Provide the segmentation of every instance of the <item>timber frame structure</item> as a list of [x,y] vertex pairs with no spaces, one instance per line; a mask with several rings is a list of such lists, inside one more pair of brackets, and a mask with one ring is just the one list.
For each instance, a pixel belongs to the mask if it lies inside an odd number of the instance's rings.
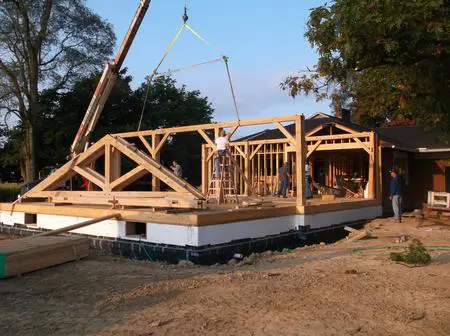
[[[303,115],[293,115],[281,117],[266,118],[148,130],[107,135],[91,146],[83,153],[77,155],[54,173],[20,198],[19,202],[35,201],[62,204],[107,205],[113,207],[187,208],[196,209],[204,207],[216,149],[214,139],[221,129],[228,129],[227,137],[231,138],[240,127],[273,124],[285,137],[278,139],[238,141],[230,142],[229,146],[231,155],[237,167],[235,179],[240,197],[270,194],[260,185],[269,185],[272,194],[276,189],[278,169],[282,162],[289,162],[292,173],[292,185],[290,189],[296,200],[296,208],[306,206],[305,191],[305,162],[316,153],[328,151],[333,153],[356,149],[365,151],[368,156],[369,199],[380,200],[381,196],[381,161],[379,141],[375,132],[357,132],[350,128],[336,124],[322,125],[306,133],[305,128],[305,119]],[[171,135],[183,132],[196,132],[206,141],[202,146],[202,170],[201,175],[202,185],[198,189],[175,175],[160,163],[160,153]],[[77,174],[96,186],[96,190],[89,191],[65,190],[61,188],[62,184],[68,185]],[[152,191],[124,191],[124,189],[147,174],[152,174]],[[341,134],[322,135],[324,127],[334,127],[340,130]],[[122,165],[125,156],[135,167],[125,172]],[[285,123],[293,123],[295,127],[294,135],[286,129]],[[161,181],[174,191],[161,192]],[[133,142],[139,143],[139,148]]]

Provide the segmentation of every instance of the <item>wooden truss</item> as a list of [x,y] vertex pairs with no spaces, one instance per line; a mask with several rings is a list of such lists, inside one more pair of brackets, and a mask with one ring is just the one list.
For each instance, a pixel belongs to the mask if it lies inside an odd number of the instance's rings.
[[[118,206],[158,207],[193,208],[202,207],[203,194],[197,189],[182,179],[178,177],[150,156],[138,149],[132,144],[118,136],[107,135],[89,148],[86,152],[79,154],[23,196],[21,201],[28,200],[45,199],[53,203],[90,204]],[[147,174],[149,174],[168,185],[175,192],[165,192],[153,191],[143,192],[123,191],[123,189]],[[98,187],[96,191],[74,191],[60,190],[62,185],[73,178],[77,174]],[[135,163],[136,167],[121,175],[121,159],[123,155]],[[102,157],[104,158],[104,173],[100,173],[96,164],[94,163]],[[152,154],[159,151],[160,147],[152,148]]]
[[[185,126],[108,135],[74,158],[22,197],[22,201],[33,200],[46,200],[53,203],[90,204],[117,206],[198,208],[203,206],[214,162],[216,147],[213,139],[217,137],[220,129],[228,129],[228,137],[232,136],[239,127],[267,124],[272,124],[281,132],[282,138],[262,140],[235,141],[230,143],[230,152],[233,163],[237,168],[234,176],[239,195],[266,195],[277,191],[278,171],[282,162],[289,162],[293,178],[290,189],[296,196],[298,206],[306,205],[304,194],[305,162],[315,151],[335,151],[361,149],[369,154],[369,196],[373,199],[382,195],[379,176],[381,160],[377,135],[373,132],[357,132],[350,128],[333,122],[322,125],[305,134],[304,129],[304,117],[299,115],[254,119],[220,123]],[[197,132],[205,142],[202,146],[202,182],[201,191],[174,175],[171,171],[160,164],[160,152],[172,135],[185,132]],[[83,191],[61,190],[60,185],[69,180],[78,174],[98,188],[94,191]],[[141,192],[123,190],[148,174],[152,175],[152,190]],[[125,156],[135,164],[134,168],[124,173],[121,170],[121,160]],[[295,132],[291,133],[283,124],[287,122],[295,123]],[[161,192],[160,185],[161,181],[175,191]],[[271,190],[267,192],[261,189],[261,185],[270,185]],[[141,150],[131,143],[130,139],[140,143]],[[324,131],[327,127],[331,128],[329,134],[324,135]]]

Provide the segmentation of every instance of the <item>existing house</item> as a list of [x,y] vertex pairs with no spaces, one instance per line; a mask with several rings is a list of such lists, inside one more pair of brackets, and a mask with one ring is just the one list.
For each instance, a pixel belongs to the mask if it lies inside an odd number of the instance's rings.
[[[383,189],[383,207],[386,212],[390,211],[388,192],[390,177],[388,171],[392,168],[397,168],[403,176],[406,188],[404,200],[405,209],[419,208],[427,198],[427,191],[443,191],[450,192],[450,145],[444,145],[442,135],[434,131],[424,131],[420,126],[394,126],[373,130],[351,122],[349,114],[344,114],[341,119],[324,113],[318,113],[305,120],[305,134],[309,145],[313,144],[314,137],[327,135],[336,136],[350,132],[368,132],[375,131],[381,146],[382,167],[381,174]],[[311,171],[314,180],[322,185],[336,186],[337,180],[340,176],[355,177],[361,177],[367,180],[369,167],[368,156],[363,150],[350,149],[350,145],[348,150],[344,152],[331,151],[322,151],[314,153],[308,159],[312,167]],[[241,138],[236,141],[250,141],[279,139],[285,137],[277,128],[264,131]],[[295,131],[295,124],[290,124],[285,127],[292,135]],[[344,142],[342,148],[347,147]]]

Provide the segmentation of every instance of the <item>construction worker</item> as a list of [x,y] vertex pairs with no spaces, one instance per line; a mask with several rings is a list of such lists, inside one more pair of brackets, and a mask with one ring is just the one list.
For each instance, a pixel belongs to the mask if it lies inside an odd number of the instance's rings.
[[310,172],[310,167],[308,162],[306,162],[305,167],[305,198],[308,199],[312,199],[312,178]]
[[176,176],[180,178],[182,178],[182,168],[180,164],[178,164],[176,160],[173,160],[172,163],[171,168]]
[[286,198],[287,191],[289,183],[289,180],[290,176],[288,172],[288,163],[284,162],[282,166],[280,167],[279,172],[279,188],[278,193],[277,195],[281,198]]
[[225,132],[222,128],[219,132],[219,137],[215,139],[215,142],[217,150],[215,161],[215,165],[216,177],[220,177],[220,160],[226,156],[226,152],[228,144],[228,138]]
[[390,172],[392,179],[390,183],[390,194],[389,198],[392,202],[392,206],[394,214],[394,220],[400,222],[401,222],[402,218],[402,202],[403,190],[401,178],[398,174],[398,171],[395,169],[391,169]]

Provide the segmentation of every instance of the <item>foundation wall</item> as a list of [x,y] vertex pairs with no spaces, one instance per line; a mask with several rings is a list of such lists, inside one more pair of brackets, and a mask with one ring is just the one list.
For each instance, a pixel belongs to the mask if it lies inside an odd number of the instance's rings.
[[[194,226],[170,224],[146,223],[144,236],[126,234],[126,221],[108,220],[75,230],[72,232],[92,236],[129,240],[184,247],[186,246],[197,247],[230,243],[234,241],[267,237],[297,230],[311,230],[324,229],[346,223],[367,220],[382,216],[382,206],[374,206],[348,210],[335,211],[305,215],[301,214],[227,223],[223,224],[200,226]],[[36,228],[50,230],[61,228],[91,219],[73,216],[37,214]],[[18,212],[0,211],[1,222],[6,225],[24,224],[25,214]]]

